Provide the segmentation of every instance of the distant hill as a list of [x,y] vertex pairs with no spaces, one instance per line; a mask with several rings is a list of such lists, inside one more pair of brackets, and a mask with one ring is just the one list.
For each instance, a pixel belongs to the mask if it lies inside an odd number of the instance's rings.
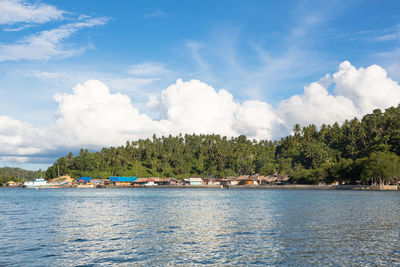
[[0,168],[0,185],[7,182],[12,180],[18,182],[20,182],[24,180],[33,180],[41,177],[41,171],[35,171],[27,170],[19,168],[7,167],[2,167],[4,168]]

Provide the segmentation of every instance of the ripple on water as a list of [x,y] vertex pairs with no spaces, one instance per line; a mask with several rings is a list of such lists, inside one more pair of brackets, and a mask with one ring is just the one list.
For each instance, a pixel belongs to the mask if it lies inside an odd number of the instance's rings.
[[160,189],[98,190],[16,190],[0,189],[0,212],[2,228],[0,232],[0,265],[64,266],[139,265],[165,266],[170,265],[222,265],[243,266],[252,265],[319,266],[334,265],[338,266],[399,265],[400,251],[400,200],[398,192],[380,192],[276,190],[189,190]]

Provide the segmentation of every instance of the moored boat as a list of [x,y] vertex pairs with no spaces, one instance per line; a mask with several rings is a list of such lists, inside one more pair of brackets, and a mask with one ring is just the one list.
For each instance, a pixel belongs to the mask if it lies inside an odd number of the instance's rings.
[[23,183],[23,187],[28,188],[33,188],[37,189],[42,188],[59,188],[68,183],[66,182],[47,182],[45,179],[41,178],[39,179],[37,179],[34,181],[25,182]]

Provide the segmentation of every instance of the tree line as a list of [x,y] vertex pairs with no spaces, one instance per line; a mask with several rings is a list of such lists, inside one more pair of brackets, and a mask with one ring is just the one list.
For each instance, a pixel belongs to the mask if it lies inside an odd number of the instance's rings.
[[21,182],[26,181],[27,178],[31,179],[40,178],[43,173],[41,170],[35,171],[20,169],[22,168],[2,167],[4,168],[0,168],[0,186],[5,183],[9,181]]
[[146,177],[155,176],[180,178],[197,175],[205,177],[224,177],[258,173],[262,175],[279,174],[289,174],[292,183],[311,184],[340,182],[345,183],[382,184],[396,183],[400,175],[400,106],[387,109],[383,112],[378,109],[358,120],[357,118],[347,120],[342,124],[323,125],[318,129],[314,124],[304,127],[295,124],[292,134],[274,142],[266,140],[250,140],[243,136],[229,138],[215,134],[205,135],[188,134],[175,136],[159,137],[155,135],[150,139],[142,139],[134,141],[127,141],[124,146],[104,148],[94,153],[82,148],[76,157],[71,153],[58,159],[46,172],[46,177],[51,178],[61,175],[69,174],[73,177],[90,176],[97,178],[105,178],[111,176],[131,176]]

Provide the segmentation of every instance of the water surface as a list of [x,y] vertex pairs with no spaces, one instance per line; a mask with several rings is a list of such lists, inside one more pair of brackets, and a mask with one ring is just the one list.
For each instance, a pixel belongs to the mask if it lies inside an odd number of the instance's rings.
[[344,191],[224,189],[136,189],[0,189],[0,266],[117,266],[148,265],[158,266],[217,265],[239,265],[332,266],[400,265],[400,192]]

